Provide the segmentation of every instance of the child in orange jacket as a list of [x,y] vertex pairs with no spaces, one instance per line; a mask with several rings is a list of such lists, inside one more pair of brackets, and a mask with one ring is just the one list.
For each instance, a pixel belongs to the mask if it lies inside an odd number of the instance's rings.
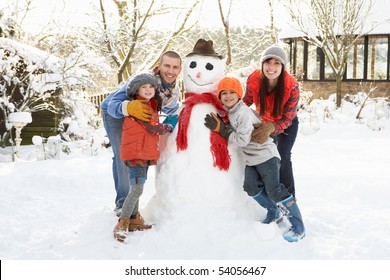
[[130,116],[125,117],[122,130],[122,138],[120,150],[120,159],[124,160],[129,169],[130,183],[130,189],[128,194],[122,207],[122,211],[118,222],[114,229],[114,237],[119,241],[123,242],[127,236],[128,231],[143,230],[150,229],[151,225],[145,225],[143,220],[139,212],[133,217],[131,215],[143,191],[144,184],[147,178],[147,172],[150,165],[155,165],[160,154],[158,144],[159,136],[173,131],[177,118],[172,118],[168,119],[163,123],[159,123],[159,118],[158,113],[161,109],[162,103],[161,97],[155,93],[158,84],[156,79],[153,75],[146,73],[141,73],[133,77],[127,88],[127,94],[130,100],[140,99],[144,101],[151,109],[152,118],[150,122],[145,122]]

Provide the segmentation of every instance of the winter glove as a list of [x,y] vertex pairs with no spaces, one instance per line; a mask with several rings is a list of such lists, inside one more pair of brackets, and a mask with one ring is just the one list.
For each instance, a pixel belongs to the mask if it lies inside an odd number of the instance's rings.
[[250,139],[254,142],[261,144],[265,143],[272,133],[275,132],[275,128],[273,123],[271,122],[268,122],[264,123],[260,123],[259,125],[255,126],[255,128],[252,133],[252,138]]
[[149,122],[151,120],[152,116],[152,109],[145,103],[149,102],[145,100],[134,100],[127,103],[127,111],[129,115],[143,121]]
[[166,124],[171,126],[172,127],[172,131],[173,131],[178,121],[178,115],[169,115],[168,118],[167,116],[163,122],[163,124]]
[[205,121],[204,125],[211,130],[216,132],[222,136],[224,138],[228,140],[229,137],[232,132],[233,132],[230,126],[226,125],[225,124],[220,115],[216,115],[213,113],[209,114],[207,114],[204,120],[206,120]]

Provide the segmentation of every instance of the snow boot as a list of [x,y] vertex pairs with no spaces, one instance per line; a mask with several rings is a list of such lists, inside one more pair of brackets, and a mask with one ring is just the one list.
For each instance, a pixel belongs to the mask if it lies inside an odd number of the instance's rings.
[[114,229],[114,238],[119,241],[122,242],[126,239],[128,231],[129,222],[129,218],[124,217],[119,219],[117,224]]
[[114,209],[114,211],[116,216],[118,217],[122,216],[121,215],[122,208],[120,207],[121,208],[117,207]]
[[130,232],[137,231],[141,231],[150,229],[153,227],[150,225],[146,225],[143,218],[140,213],[141,212],[137,212],[135,217],[134,218],[130,218],[128,227],[128,231]]
[[261,221],[261,222],[265,224],[269,224],[272,222],[280,223],[281,222],[283,218],[283,214],[282,213],[274,202],[269,198],[265,192],[265,190],[262,190],[261,192],[254,196],[253,197],[263,208],[267,209],[267,214],[265,219]]
[[283,212],[285,212],[288,219],[292,226],[291,227],[289,231],[283,235],[284,239],[288,241],[289,242],[296,242],[303,238],[305,235],[305,230],[301,214],[295,199],[293,196],[291,196],[278,203],[279,207],[281,208]]

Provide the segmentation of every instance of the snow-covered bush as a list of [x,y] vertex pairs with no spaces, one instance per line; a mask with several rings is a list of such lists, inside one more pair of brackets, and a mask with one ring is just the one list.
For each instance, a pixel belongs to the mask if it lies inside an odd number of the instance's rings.
[[363,103],[367,97],[367,93],[363,92],[358,92],[355,94],[347,94],[344,96],[344,100],[353,104],[357,106],[363,104]]
[[65,94],[64,103],[65,116],[60,124],[61,135],[65,141],[69,141],[82,140],[92,141],[94,134],[94,130],[100,126],[100,122],[101,120],[97,112],[96,108],[81,92],[71,91]]
[[[388,129],[387,126],[390,115],[390,102],[388,102],[386,98],[370,98],[365,92],[358,92],[355,94],[347,94],[342,101],[340,108],[336,108],[336,98],[335,94],[330,95],[328,99],[310,99],[311,92],[301,92],[300,103],[298,114],[300,123],[300,132],[305,135],[312,134],[319,130],[321,121],[326,122],[336,121],[341,124],[346,122],[349,119],[355,120],[356,123],[365,125],[372,130],[377,131]],[[308,104],[308,100],[312,101]]]
[[[96,127],[98,124],[96,118],[96,110],[92,104],[86,105],[87,101],[83,96],[88,96],[87,90],[95,86],[87,69],[92,68],[96,70],[102,61],[91,60],[90,65],[83,56],[70,53],[65,59],[59,58],[51,54],[30,46],[8,39],[0,38],[0,139],[4,147],[6,138],[8,137],[10,128],[6,126],[8,114],[15,111],[27,111],[32,113],[46,110],[52,112],[60,119],[69,116],[73,121],[77,119],[79,130],[72,123],[71,127],[72,131],[69,131],[70,138],[84,139],[89,137],[85,134],[86,128],[86,124]],[[53,130],[57,129],[56,125],[53,121]],[[78,97],[74,98],[76,90]],[[80,104],[84,104],[80,110]]]
[[313,95],[314,94],[310,91],[301,91],[298,107],[298,113],[300,125],[299,126],[299,132],[305,135],[308,135],[316,133],[320,128],[320,125],[316,110],[316,107],[312,106],[311,103]]
[[0,10],[0,37],[11,38],[14,36],[18,28],[19,27],[14,18],[6,16],[4,12],[5,11]]

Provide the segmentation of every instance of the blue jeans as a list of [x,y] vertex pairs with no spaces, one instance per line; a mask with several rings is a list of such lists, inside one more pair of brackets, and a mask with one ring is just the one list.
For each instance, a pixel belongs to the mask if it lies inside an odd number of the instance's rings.
[[292,120],[292,124],[280,134],[275,137],[275,142],[277,146],[281,159],[280,176],[280,180],[289,192],[295,197],[295,185],[292,166],[291,156],[291,152],[297,136],[298,128],[299,124],[298,117]]
[[120,147],[121,143],[123,119],[116,119],[109,115],[106,111],[102,111],[102,117],[104,126],[111,145],[114,156],[113,157],[112,170],[116,193],[115,204],[116,208],[121,208],[126,198],[129,191],[130,184],[129,177],[128,168],[120,158]]
[[128,168],[128,172],[130,180],[130,184],[132,185],[139,184],[145,184],[147,178],[147,174],[149,166],[141,166],[143,167],[137,166],[133,166]]
[[279,174],[280,161],[277,157],[273,157],[265,162],[254,166],[246,166],[245,169],[244,190],[252,197],[257,195],[265,189],[266,192],[269,198],[276,203],[283,200],[291,195],[286,189],[280,182],[280,172]]

